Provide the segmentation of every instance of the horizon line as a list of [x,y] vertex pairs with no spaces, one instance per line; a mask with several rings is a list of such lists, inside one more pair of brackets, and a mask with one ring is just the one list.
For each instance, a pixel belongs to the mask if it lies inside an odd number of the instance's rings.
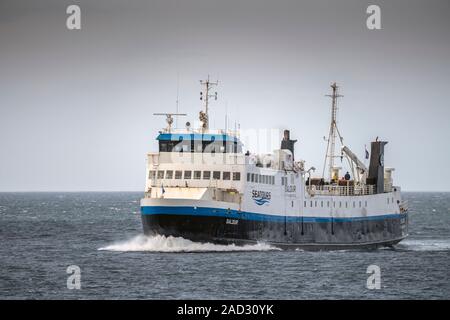
[[[97,193],[109,193],[120,192],[141,193],[145,193],[145,191],[135,190],[10,190],[8,191],[4,190],[0,190],[0,193],[90,193],[88,192]],[[407,192],[414,193],[412,192],[429,193],[450,193],[450,190],[401,190],[401,192]]]

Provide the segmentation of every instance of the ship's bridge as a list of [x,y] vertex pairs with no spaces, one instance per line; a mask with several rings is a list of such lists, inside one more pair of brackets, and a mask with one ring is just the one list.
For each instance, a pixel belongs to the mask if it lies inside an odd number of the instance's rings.
[[159,152],[180,152],[213,153],[242,153],[242,144],[238,137],[227,132],[218,131],[218,132],[199,133],[197,132],[160,132],[156,139],[159,141]]

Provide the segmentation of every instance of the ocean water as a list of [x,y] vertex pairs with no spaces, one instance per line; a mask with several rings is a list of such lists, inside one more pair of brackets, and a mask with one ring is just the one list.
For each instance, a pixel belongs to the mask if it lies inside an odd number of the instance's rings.
[[[404,193],[410,208],[410,236],[393,249],[328,251],[314,252],[278,250],[266,244],[260,244],[244,247],[194,243],[181,238],[143,237],[139,211],[140,193],[0,193],[0,299],[241,299],[450,299],[450,193]],[[381,271],[381,289],[369,290],[366,285],[368,276],[366,272],[369,265],[378,265]],[[67,267],[71,265],[80,266],[80,290],[67,288]]]

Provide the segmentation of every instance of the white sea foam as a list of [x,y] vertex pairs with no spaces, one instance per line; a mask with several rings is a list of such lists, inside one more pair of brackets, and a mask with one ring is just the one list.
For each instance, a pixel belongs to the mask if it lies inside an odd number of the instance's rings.
[[397,249],[411,251],[450,251],[450,239],[421,239],[423,240],[406,239],[401,242],[395,246]]
[[134,251],[165,252],[221,252],[244,251],[260,251],[281,250],[264,243],[260,243],[252,245],[237,246],[233,244],[227,245],[221,245],[209,243],[204,243],[194,242],[180,237],[150,236],[139,235],[125,241],[114,243],[98,250],[127,252]]

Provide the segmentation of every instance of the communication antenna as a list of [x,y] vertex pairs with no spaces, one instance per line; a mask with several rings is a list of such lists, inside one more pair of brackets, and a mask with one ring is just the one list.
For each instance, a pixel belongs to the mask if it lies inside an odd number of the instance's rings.
[[227,132],[228,128],[228,103],[229,102],[225,101],[225,133]]
[[163,116],[167,116],[166,117],[167,126],[166,131],[170,133],[172,128],[173,120],[173,116],[185,116],[188,114],[180,113],[154,113],[153,115]]
[[337,93],[339,88],[335,81],[330,87],[332,88],[332,94],[327,96],[332,98],[331,117],[330,129],[328,139],[327,147],[324,164],[322,176],[324,176],[326,166],[327,158],[329,163],[328,169],[329,171],[329,179],[331,180],[332,176],[332,172],[334,165],[334,158],[339,157],[335,155],[335,141],[338,134],[342,145],[343,143],[343,139],[339,132],[337,125],[337,113],[338,109],[337,104],[337,99],[344,96]]
[[208,74],[207,80],[200,80],[200,84],[205,87],[204,88],[200,93],[200,100],[204,101],[205,112],[201,111],[200,112],[199,116],[201,123],[202,121],[202,129],[204,130],[208,130],[209,128],[209,116],[208,112],[209,104],[209,99],[213,97],[216,101],[217,99],[217,92],[211,93],[210,92],[213,87],[218,85],[218,81],[214,82],[210,81],[209,75]]
[[[176,112],[178,115],[179,111],[179,73],[177,73],[177,83],[176,100]],[[176,126],[178,129],[178,116],[176,116]]]

